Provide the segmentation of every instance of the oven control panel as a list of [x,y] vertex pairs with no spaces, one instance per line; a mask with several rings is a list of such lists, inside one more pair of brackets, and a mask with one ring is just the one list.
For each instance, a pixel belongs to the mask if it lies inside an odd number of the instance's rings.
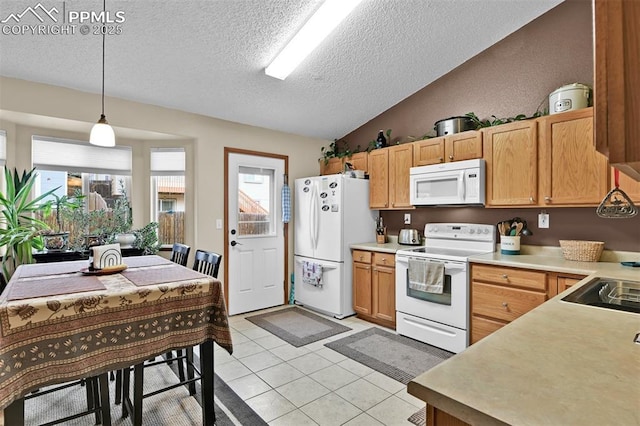
[[426,238],[451,239],[459,239],[481,241],[490,241],[494,240],[494,226],[485,224],[471,224],[449,223],[430,223],[425,225],[424,234]]

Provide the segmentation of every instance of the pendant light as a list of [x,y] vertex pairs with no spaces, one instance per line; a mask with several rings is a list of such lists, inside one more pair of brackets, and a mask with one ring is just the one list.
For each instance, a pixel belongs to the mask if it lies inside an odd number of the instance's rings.
[[[105,42],[106,30],[103,23],[102,32],[102,110],[100,118],[96,124],[92,128],[89,140],[90,144],[107,147],[111,147],[115,146],[115,136],[113,128],[108,123],[104,111],[104,91],[105,69]],[[103,0],[103,19],[106,23],[106,0]]]

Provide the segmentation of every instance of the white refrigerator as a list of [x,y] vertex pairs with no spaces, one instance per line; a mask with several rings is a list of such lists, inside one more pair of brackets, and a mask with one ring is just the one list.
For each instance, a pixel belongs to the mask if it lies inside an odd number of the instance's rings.
[[[340,319],[354,314],[353,305],[351,244],[375,241],[375,220],[378,216],[378,210],[369,210],[369,180],[352,178],[339,174],[296,179],[295,184],[294,260],[295,278],[294,287],[295,303],[328,314]],[[309,266],[320,266],[320,272],[315,275],[318,281],[309,282]]]

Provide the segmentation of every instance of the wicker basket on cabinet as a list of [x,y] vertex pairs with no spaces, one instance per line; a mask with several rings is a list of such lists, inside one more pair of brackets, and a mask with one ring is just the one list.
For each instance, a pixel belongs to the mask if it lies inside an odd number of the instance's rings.
[[559,240],[560,246],[562,249],[563,257],[567,260],[575,261],[596,262],[599,260],[604,248],[604,242],[596,241],[566,240]]

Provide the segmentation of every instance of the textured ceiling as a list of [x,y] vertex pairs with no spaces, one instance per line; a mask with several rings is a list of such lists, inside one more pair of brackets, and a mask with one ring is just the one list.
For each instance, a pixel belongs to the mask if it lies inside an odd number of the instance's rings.
[[[343,136],[440,77],[555,6],[563,0],[364,0],[340,26],[284,81],[265,76],[264,69],[296,31],[321,4],[319,0],[147,0],[125,1],[107,0],[107,11],[123,11],[125,20],[121,25],[122,33],[106,37],[106,95],[302,135],[330,139]],[[101,37],[93,34],[81,35],[77,27],[74,35],[0,35],[0,75],[12,77],[96,93],[100,93]],[[62,16],[62,11],[101,11],[102,0],[40,0],[40,4],[49,10],[55,6]],[[21,1],[0,0],[0,21],[37,5],[38,0]],[[30,13],[21,16],[21,24],[40,24]],[[1,26],[15,23],[10,20]]]

